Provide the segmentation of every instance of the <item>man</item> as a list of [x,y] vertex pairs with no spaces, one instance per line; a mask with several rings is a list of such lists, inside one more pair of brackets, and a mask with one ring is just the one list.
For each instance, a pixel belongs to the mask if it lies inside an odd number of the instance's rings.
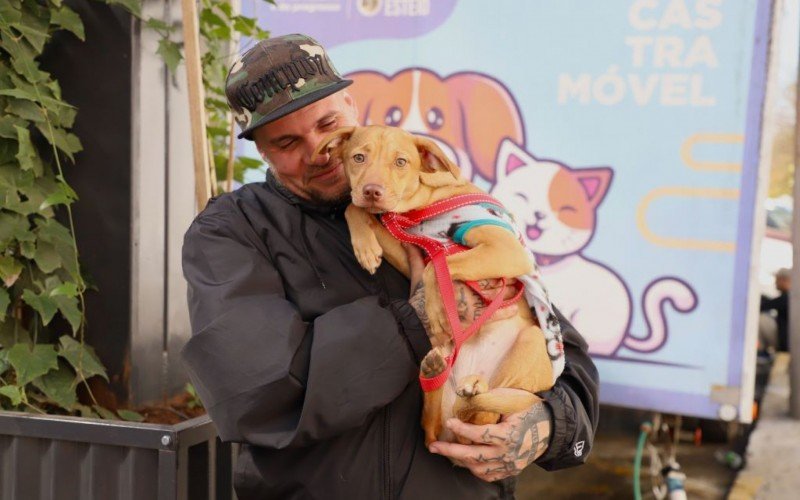
[[[186,233],[183,251],[184,272],[188,283],[193,337],[183,351],[185,365],[223,440],[244,442],[234,482],[239,499],[288,498],[362,499],[385,498],[441,499],[456,498],[513,498],[514,476],[533,461],[547,470],[581,464],[589,453],[598,418],[597,372],[579,335],[562,316],[567,366],[553,390],[541,394],[545,401],[496,425],[479,427],[451,421],[453,431],[476,444],[435,443],[426,450],[420,425],[422,391],[417,380],[419,363],[431,346],[409,298],[409,281],[384,261],[374,276],[362,270],[354,257],[343,212],[349,201],[349,186],[341,165],[312,153],[323,138],[338,127],[357,124],[356,102],[343,89],[352,82],[340,78],[321,45],[300,34],[261,41],[233,65],[227,81],[227,98],[242,130],[241,137],[253,140],[270,166],[265,183],[253,184],[211,200]],[[477,299],[461,285],[459,303],[466,308],[462,321],[477,311]],[[408,252],[417,277],[422,267],[418,253]],[[463,466],[454,468],[448,457]]]
[[[760,335],[760,340],[771,347],[774,346],[778,352],[788,352],[788,327],[789,305],[789,292],[791,288],[791,269],[781,268],[775,273],[775,286],[779,293],[777,297],[771,298],[761,295],[760,310],[762,313],[759,329]],[[768,340],[771,336],[765,333],[770,330],[769,319],[776,325],[776,342]],[[774,318],[771,313],[775,314]]]

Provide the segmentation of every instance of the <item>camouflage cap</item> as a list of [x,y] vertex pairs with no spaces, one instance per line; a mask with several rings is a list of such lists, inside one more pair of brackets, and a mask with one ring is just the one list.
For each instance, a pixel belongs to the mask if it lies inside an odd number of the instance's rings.
[[311,37],[299,34],[293,34],[263,40],[240,56],[231,67],[226,82],[226,94],[228,103],[241,130],[238,137],[252,140],[252,131],[256,128],[271,122],[351,85],[352,81],[343,79],[333,66],[323,47]]

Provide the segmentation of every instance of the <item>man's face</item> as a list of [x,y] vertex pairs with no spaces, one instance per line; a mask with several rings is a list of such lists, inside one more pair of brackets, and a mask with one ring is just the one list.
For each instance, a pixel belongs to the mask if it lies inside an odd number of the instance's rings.
[[275,176],[282,184],[299,197],[321,204],[334,204],[346,200],[349,194],[349,186],[341,161],[331,162],[329,154],[314,157],[314,151],[324,137],[340,127],[357,125],[357,109],[351,96],[343,90],[300,109],[282,118],[253,130],[253,138],[263,159],[268,162]]

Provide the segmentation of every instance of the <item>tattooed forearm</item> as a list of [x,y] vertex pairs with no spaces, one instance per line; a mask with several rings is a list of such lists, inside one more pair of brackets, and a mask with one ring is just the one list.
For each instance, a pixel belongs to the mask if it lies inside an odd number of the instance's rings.
[[430,331],[430,321],[427,314],[425,306],[425,295],[424,284],[420,281],[416,286],[412,292],[409,302],[417,314],[422,324],[426,331]]
[[544,453],[548,444],[550,432],[549,415],[544,405],[540,404],[517,416],[512,417],[514,421],[509,421],[510,427],[507,433],[501,436],[492,434],[488,428],[484,433],[483,439],[485,443],[500,442],[506,446],[506,453],[491,459],[483,458],[487,466],[483,472],[487,475],[503,472],[512,475],[519,474],[524,468]]

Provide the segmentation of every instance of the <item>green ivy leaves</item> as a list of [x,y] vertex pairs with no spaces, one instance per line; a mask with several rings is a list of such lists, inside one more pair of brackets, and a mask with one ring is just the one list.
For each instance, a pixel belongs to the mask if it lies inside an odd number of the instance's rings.
[[[207,113],[207,132],[213,153],[213,160],[218,180],[227,177],[228,149],[230,139],[229,126],[230,112],[225,94],[225,81],[230,67],[238,51],[238,42],[241,37],[247,37],[255,41],[267,38],[269,33],[258,26],[257,19],[235,14],[230,3],[217,0],[201,0],[199,29],[205,50],[202,56],[203,82],[206,94],[205,105]],[[233,165],[234,179],[242,182],[245,169],[262,167],[263,163],[258,159],[243,157],[236,157]]]
[[[59,344],[29,344],[25,342],[16,343],[9,348],[0,348],[0,376],[6,374],[11,367],[15,375],[13,383],[0,386],[0,395],[5,396],[13,408],[29,401],[26,392],[34,388],[39,391],[35,399],[58,407],[66,411],[80,411],[76,394],[76,385],[93,376],[100,376],[108,380],[105,369],[93,349],[77,341],[68,335],[63,335],[59,340]],[[102,415],[101,411],[89,410],[89,416]],[[110,412],[111,418],[118,418]]]
[[[93,350],[74,338],[82,336],[82,295],[85,285],[77,264],[77,245],[69,229],[55,218],[55,208],[66,208],[67,219],[71,222],[70,205],[79,198],[62,176],[62,159],[73,161],[82,148],[80,141],[70,130],[75,120],[76,108],[63,100],[59,83],[40,67],[38,59],[56,30],[67,30],[83,41],[85,37],[84,26],[78,14],[59,0],[4,0],[0,5],[0,405],[4,408],[35,410],[58,408],[67,413],[82,413],[77,401],[76,390],[78,384],[93,376],[107,377],[105,370]],[[65,320],[70,335],[50,330],[57,315]],[[121,2],[139,8],[139,0]],[[46,343],[61,334],[58,344]],[[89,409],[90,416],[97,416],[97,411]]]
[[[92,377],[109,378],[94,351],[82,342],[83,296],[86,286],[78,265],[77,245],[71,233],[71,206],[79,197],[65,181],[61,163],[74,162],[83,145],[71,131],[77,110],[62,98],[60,85],[49,73],[41,69],[38,59],[56,31],[65,30],[84,41],[86,33],[79,15],[60,0],[0,0],[0,407],[36,411],[53,410],[90,417],[142,420],[138,413],[121,410],[116,414],[99,406],[79,404],[75,387]],[[224,178],[228,159],[229,113],[224,92],[225,79],[240,36],[261,39],[269,35],[251,18],[235,14],[228,0],[200,0],[200,33],[205,51],[202,60],[210,136],[218,178]],[[181,44],[169,38],[177,26],[150,18],[145,24],[162,35],[157,51],[173,73],[183,59]],[[261,167],[258,159],[235,158],[234,177],[241,182],[244,169]],[[123,7],[141,20],[141,0],[99,0]],[[57,211],[68,216],[66,227],[55,218]]]
[[8,349],[8,362],[16,370],[16,382],[18,386],[24,386],[35,379],[48,373],[50,370],[58,368],[57,361],[57,353],[52,345],[36,345],[30,346],[23,343],[19,343]]
[[85,40],[84,27],[82,22],[78,14],[68,7],[63,6],[59,9],[52,11],[51,23],[73,33],[78,38],[83,41]]

